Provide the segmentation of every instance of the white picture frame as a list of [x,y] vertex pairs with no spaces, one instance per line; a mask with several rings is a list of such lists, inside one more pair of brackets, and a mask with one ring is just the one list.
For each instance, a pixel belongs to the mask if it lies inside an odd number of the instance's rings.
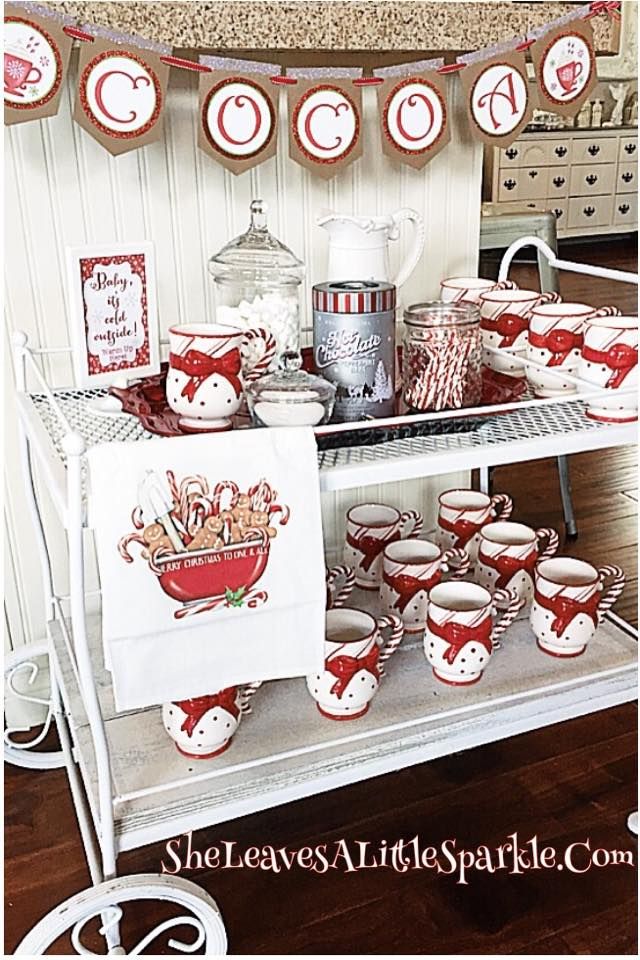
[[69,325],[76,385],[86,387],[113,384],[125,385],[125,381],[157,374],[160,370],[160,354],[154,246],[151,241],[142,240],[135,242],[118,242],[67,247],[67,276],[70,308]]

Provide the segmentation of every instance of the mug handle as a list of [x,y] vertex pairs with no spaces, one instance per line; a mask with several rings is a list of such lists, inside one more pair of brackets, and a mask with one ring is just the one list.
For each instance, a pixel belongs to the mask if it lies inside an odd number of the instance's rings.
[[548,303],[556,303],[561,302],[562,299],[559,293],[555,292],[546,292],[540,294],[539,298],[535,302],[535,303],[531,310],[535,310],[539,306]]
[[559,534],[552,528],[540,528],[535,531],[535,535],[538,542],[542,539],[547,539],[547,544],[543,552],[539,553],[538,562],[553,557],[557,552],[559,545]]
[[619,316],[623,315],[620,309],[616,307],[610,306],[605,306],[595,310],[589,315],[588,319],[603,317]]
[[406,539],[415,539],[419,537],[423,527],[423,518],[422,514],[414,510],[409,510],[402,513],[400,519],[400,523],[402,527],[412,522],[413,524],[411,532],[406,534]]
[[497,610],[498,604],[502,605],[506,604],[506,608],[493,627],[491,637],[492,646],[494,651],[500,649],[502,644],[499,638],[507,629],[515,619],[518,613],[525,603],[524,599],[519,598],[515,591],[508,589],[499,589],[493,594],[492,605],[493,609]]
[[397,650],[403,638],[404,630],[403,620],[398,615],[380,616],[376,621],[379,632],[387,628],[391,628],[391,633],[388,640],[384,643],[380,650],[378,662],[380,666],[380,676],[384,677],[384,670],[382,666]]
[[598,620],[600,624],[604,618],[604,614],[613,606],[620,596],[624,589],[626,577],[624,572],[620,567],[613,565],[607,565],[598,569],[598,573],[603,587],[605,578],[613,577],[613,581],[603,596],[598,605]]
[[[345,565],[337,565],[327,570],[326,585],[330,599],[328,609],[334,609],[343,606],[353,590],[355,582],[355,573],[353,568]],[[337,591],[334,582],[340,578],[345,578],[342,587]]]
[[240,711],[240,715],[243,716],[250,714],[252,711],[252,704],[251,702],[256,692],[262,685],[263,680],[242,685],[239,690],[239,697],[238,706]]
[[496,494],[491,497],[491,509],[494,514],[496,521],[507,520],[511,515],[513,508],[513,500],[508,494]]
[[275,354],[276,348],[276,341],[272,334],[263,328],[253,328],[244,332],[244,342],[249,343],[255,340],[263,340],[265,348],[261,357],[251,365],[247,364],[243,372],[244,379],[248,382],[256,380],[266,372]]
[[[454,547],[445,551],[441,560],[441,566],[443,570],[451,573],[451,578],[454,580],[462,579],[468,572],[471,563],[471,559],[467,551],[462,548]],[[454,558],[458,561],[452,569],[450,560]]]
[[494,290],[514,290],[518,289],[517,284],[513,281],[507,280],[496,282]]

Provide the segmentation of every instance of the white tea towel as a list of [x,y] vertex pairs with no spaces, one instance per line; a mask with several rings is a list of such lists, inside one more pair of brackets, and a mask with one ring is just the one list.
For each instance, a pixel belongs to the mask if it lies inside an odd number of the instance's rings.
[[316,444],[311,427],[255,430],[94,446],[89,451],[89,523],[94,529],[102,595],[102,622],[105,662],[112,673],[116,708],[122,710],[210,694],[239,683],[305,675],[320,670],[323,661],[324,619],[326,593]]

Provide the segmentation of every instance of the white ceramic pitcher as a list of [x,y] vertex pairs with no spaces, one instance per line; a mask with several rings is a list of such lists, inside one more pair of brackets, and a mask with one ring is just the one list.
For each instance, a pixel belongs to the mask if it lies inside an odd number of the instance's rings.
[[[425,222],[418,212],[410,208],[401,208],[390,215],[374,216],[355,216],[327,211],[322,213],[316,221],[329,232],[329,254],[327,280],[333,282],[352,280],[391,281],[398,289],[406,281],[416,266],[423,252],[425,240]],[[401,225],[408,220],[414,225],[414,237],[412,247],[394,278],[390,276],[388,247],[390,242],[398,239]]]

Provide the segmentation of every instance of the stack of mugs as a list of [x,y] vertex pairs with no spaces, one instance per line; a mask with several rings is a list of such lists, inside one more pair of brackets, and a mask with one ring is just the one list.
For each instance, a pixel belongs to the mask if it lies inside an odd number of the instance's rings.
[[[467,489],[454,489],[440,494],[437,527],[432,539],[421,539],[423,518],[416,510],[403,512],[381,503],[362,503],[348,510],[346,522],[345,564],[327,570],[326,634],[323,671],[307,677],[306,685],[322,717],[340,721],[356,719],[366,714],[384,676],[384,665],[398,649],[405,634],[422,634],[425,657],[437,682],[463,688],[479,682],[501,643],[501,637],[526,605],[530,608],[529,620],[539,648],[545,654],[561,658],[581,656],[605,614],[622,593],[625,577],[619,566],[604,566],[598,569],[578,559],[555,556],[560,540],[553,528],[534,528],[510,520],[514,503],[507,494],[488,495]],[[213,695],[164,704],[163,723],[179,752],[191,759],[211,759],[226,750],[262,683],[227,688]],[[379,616],[346,604],[355,587],[378,595]]]

